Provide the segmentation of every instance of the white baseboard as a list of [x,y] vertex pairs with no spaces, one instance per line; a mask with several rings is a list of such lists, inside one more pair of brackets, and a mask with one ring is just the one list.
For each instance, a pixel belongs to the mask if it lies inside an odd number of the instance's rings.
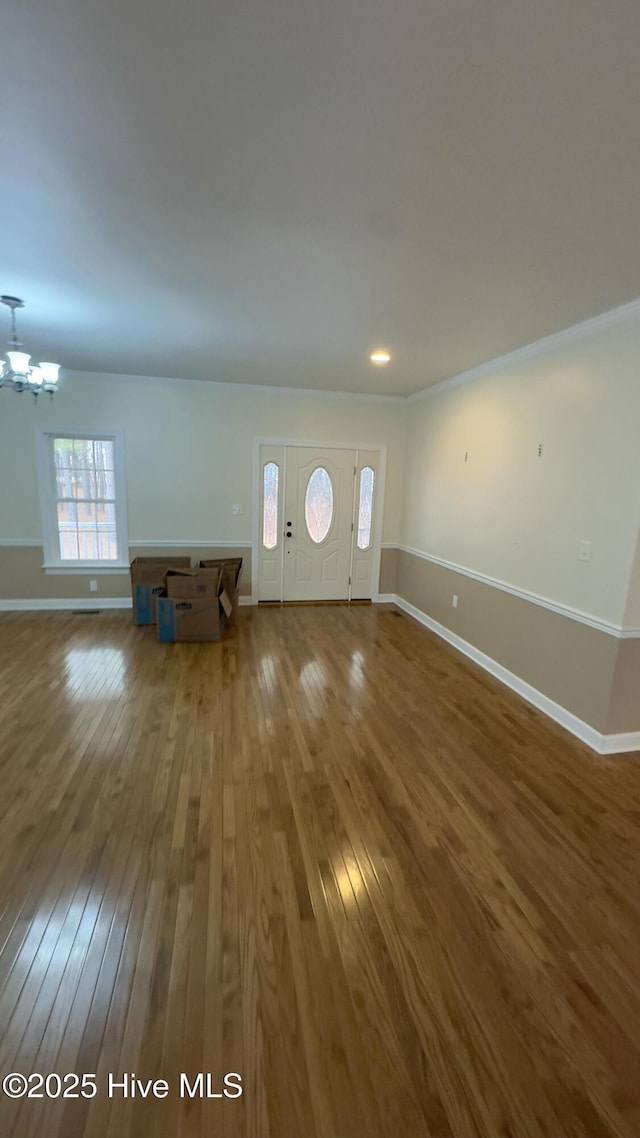
[[[95,595],[91,597],[68,599],[31,598],[21,599],[0,599],[0,612],[19,611],[45,611],[111,609],[130,609],[132,605],[131,597],[113,598],[106,598]],[[242,607],[254,605],[254,599],[250,596],[241,596],[238,604]]]
[[631,752],[640,751],[640,732],[626,732],[628,733],[610,734],[599,735],[599,740],[598,753],[605,755],[613,755]]
[[89,597],[77,598],[53,598],[0,599],[0,612],[7,611],[46,611],[112,609],[131,609],[133,600],[129,597],[106,598],[94,595]]
[[413,605],[397,595],[384,594],[385,600],[391,600],[401,609],[449,643],[527,701],[547,715],[599,754],[608,755],[640,750],[640,732],[606,735],[601,733],[488,656]]
[[[608,755],[640,751],[640,731],[606,735],[599,732],[469,643],[396,594],[378,594],[374,603],[394,603],[402,610],[435,633],[567,730],[599,754]],[[93,597],[53,599],[46,598],[0,599],[0,612],[23,611],[69,611],[130,609],[133,605],[130,597],[107,598],[95,596]],[[242,607],[252,606],[255,602],[252,596],[241,596],[238,603]]]

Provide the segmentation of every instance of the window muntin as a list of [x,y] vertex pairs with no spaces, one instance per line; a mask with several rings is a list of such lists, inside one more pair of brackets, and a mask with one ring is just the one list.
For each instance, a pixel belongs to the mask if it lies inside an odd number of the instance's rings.
[[41,433],[42,444],[40,474],[44,532],[45,567],[80,568],[84,566],[108,567],[123,566],[128,563],[128,546],[126,532],[122,438],[118,435],[93,435],[59,431]]
[[56,482],[56,509],[60,561],[118,561],[119,557],[116,521],[115,448],[113,439],[68,438],[59,436],[52,439]]
[[315,544],[319,544],[325,540],[331,528],[334,512],[334,498],[331,478],[327,470],[320,465],[314,470],[309,479],[305,494],[305,522],[309,536]]
[[375,473],[371,467],[367,466],[361,469],[359,487],[359,502],[357,532],[357,547],[361,550],[367,550],[371,545],[373,508],[373,498],[375,478]]
[[278,543],[278,503],[279,481],[279,465],[273,462],[269,462],[264,465],[263,472],[263,547],[268,550],[274,550]]

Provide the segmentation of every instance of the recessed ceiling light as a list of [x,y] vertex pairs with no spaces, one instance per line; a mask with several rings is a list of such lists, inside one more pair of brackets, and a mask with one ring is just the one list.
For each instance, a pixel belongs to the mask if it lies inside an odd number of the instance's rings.
[[385,350],[377,350],[370,354],[370,358],[371,362],[379,366],[383,366],[389,363],[391,359],[391,356],[389,352]]

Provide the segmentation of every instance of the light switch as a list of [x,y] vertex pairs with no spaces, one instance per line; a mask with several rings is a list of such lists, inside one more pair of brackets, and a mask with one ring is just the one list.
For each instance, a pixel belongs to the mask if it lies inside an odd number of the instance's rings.
[[581,540],[579,546],[578,559],[585,561],[589,561],[591,557],[591,551],[592,545],[591,541]]

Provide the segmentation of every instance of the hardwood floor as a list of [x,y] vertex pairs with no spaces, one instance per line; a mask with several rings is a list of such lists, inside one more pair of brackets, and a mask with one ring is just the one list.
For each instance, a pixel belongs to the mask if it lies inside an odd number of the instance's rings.
[[[0,1100],[0,1135],[15,1138],[108,1138],[198,1136],[216,1138],[636,1138],[640,1131],[640,764],[637,756],[600,759],[410,619],[384,607],[242,610],[238,625],[220,645],[157,645],[152,630],[131,628],[129,615],[14,614],[0,617],[0,1073],[95,1074],[95,1098]],[[221,1093],[226,1071],[242,1075],[240,1098],[180,1098],[180,1073],[193,1085],[198,1072],[211,1072],[211,1091]],[[126,1072],[169,1083],[167,1098],[108,1096],[108,1074],[121,1083]]]

